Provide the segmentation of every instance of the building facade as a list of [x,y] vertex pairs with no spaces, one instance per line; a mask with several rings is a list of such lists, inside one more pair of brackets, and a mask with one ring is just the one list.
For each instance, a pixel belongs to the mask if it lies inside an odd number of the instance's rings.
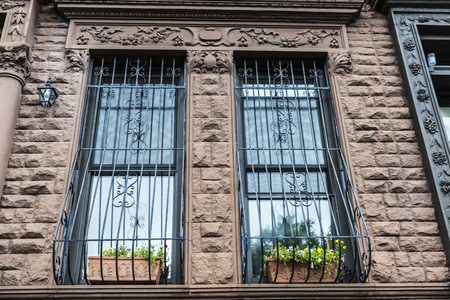
[[[67,1],[3,1],[1,6],[0,91],[4,113],[0,134],[0,282],[0,298],[56,297],[65,298],[121,297],[214,298],[394,298],[447,299],[450,293],[448,260],[450,256],[450,178],[447,115],[450,99],[446,82],[450,75],[450,57],[445,50],[450,41],[450,1],[374,1],[354,0],[318,1]],[[49,79],[60,94],[52,106],[41,106],[37,89]],[[283,261],[282,250],[297,252],[306,267],[301,271]],[[155,256],[164,257],[159,285],[149,281]],[[128,272],[128,279],[118,276],[120,268]],[[266,262],[279,252],[272,268]],[[111,259],[112,267],[102,263]]]

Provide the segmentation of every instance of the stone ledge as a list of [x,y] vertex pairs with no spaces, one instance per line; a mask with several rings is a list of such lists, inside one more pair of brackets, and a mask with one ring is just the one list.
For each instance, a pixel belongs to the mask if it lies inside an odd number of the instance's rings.
[[374,299],[447,299],[450,292],[450,287],[449,283],[427,284],[389,284],[368,283],[364,284],[274,284],[230,285],[174,286],[167,285],[153,286],[126,285],[120,286],[40,286],[4,287],[0,288],[0,298],[17,299],[76,299],[80,298],[87,299],[98,298],[117,299],[127,299],[158,298],[171,299],[186,298],[199,299],[203,298],[208,299],[241,298],[250,299],[254,298],[275,299],[363,299],[369,298]]

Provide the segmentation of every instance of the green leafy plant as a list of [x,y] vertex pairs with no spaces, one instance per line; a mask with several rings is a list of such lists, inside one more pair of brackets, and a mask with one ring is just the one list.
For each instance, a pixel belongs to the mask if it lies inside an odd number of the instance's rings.
[[[343,241],[335,240],[335,247],[325,250],[320,247],[315,245],[311,247],[311,246],[302,249],[297,245],[296,247],[290,246],[287,247],[279,243],[277,247],[270,250],[270,257],[264,256],[264,260],[271,259],[277,259],[285,264],[293,261],[299,263],[310,263],[312,268],[323,268],[325,264],[325,272],[330,273],[334,263],[345,262],[345,254],[340,251],[347,249]],[[346,275],[351,273],[347,266],[344,266],[339,275],[341,280]]]
[[[139,247],[136,247],[134,252],[133,250],[124,245],[119,246],[116,251],[116,249],[112,247],[102,250],[102,256],[107,257],[132,257],[134,254],[134,257],[142,257],[146,259],[150,258],[151,264],[156,264],[156,259],[168,260],[168,254],[165,255],[163,246],[158,247],[158,248],[154,245],[150,245],[150,248],[144,244]],[[167,249],[167,244],[166,247]]]

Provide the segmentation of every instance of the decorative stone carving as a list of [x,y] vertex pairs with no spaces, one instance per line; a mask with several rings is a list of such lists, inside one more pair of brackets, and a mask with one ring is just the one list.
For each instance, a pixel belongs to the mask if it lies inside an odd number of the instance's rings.
[[18,78],[23,82],[30,76],[32,59],[29,55],[29,45],[23,44],[18,46],[14,47],[9,46],[0,48],[0,73],[9,73]]
[[66,55],[69,61],[69,65],[67,68],[68,71],[73,72],[78,72],[83,71],[83,72],[87,69],[89,58],[89,52],[86,50],[75,50],[70,49],[66,50]]
[[340,52],[338,53],[333,53],[329,55],[327,64],[330,74],[337,74],[344,75],[349,73],[353,70],[350,53],[346,52]]
[[236,47],[259,47],[292,48],[305,47],[309,47],[313,49],[320,48],[339,48],[343,44],[341,36],[341,28],[336,26],[307,28],[303,27],[297,28],[252,28],[220,27],[179,27],[157,26],[129,26],[121,24],[117,27],[113,25],[103,26],[77,26],[75,23],[75,35],[71,43],[78,45],[97,45],[113,43],[125,46],[137,46],[141,45],[160,46],[173,46],[177,47],[181,46],[190,47],[198,46],[209,47],[213,46]]
[[187,61],[188,71],[189,73],[196,72],[200,74],[209,72],[222,74],[223,73],[232,73],[232,56],[231,51],[210,51],[194,50],[192,51],[188,51]]
[[25,21],[26,14],[25,10],[21,7],[16,11],[15,11],[13,15],[12,24],[24,24],[24,19]]
[[23,6],[26,4],[22,1],[14,2],[15,1],[8,0],[4,0],[1,5],[1,8],[4,10],[8,10],[18,6]]
[[409,67],[412,73],[417,76],[417,75],[421,73],[420,72],[422,68],[422,66],[420,64],[413,62],[410,64],[409,63]]

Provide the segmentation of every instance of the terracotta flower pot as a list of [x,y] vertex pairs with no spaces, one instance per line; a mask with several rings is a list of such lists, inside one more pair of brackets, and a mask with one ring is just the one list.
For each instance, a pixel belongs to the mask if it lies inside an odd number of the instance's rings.
[[[132,257],[118,257],[117,260],[118,265],[117,266],[119,281],[126,283],[133,283],[133,278]],[[134,257],[134,278],[136,282],[144,283],[149,281],[149,264],[148,260],[142,257]],[[109,283],[118,283],[116,272],[116,257],[102,257],[102,265],[103,281]],[[94,284],[102,282],[100,266],[100,256],[89,256],[89,281]],[[161,276],[161,259],[157,258],[156,263],[151,265],[151,282],[158,284]]]
[[[310,268],[309,277],[308,274],[308,263],[300,263],[294,262],[294,272],[291,283],[304,283],[308,275],[308,283],[318,283],[322,275],[323,268]],[[278,264],[278,275],[276,278],[276,283],[289,283],[292,273],[292,262],[288,263],[280,262]],[[321,283],[334,283],[337,276],[337,263],[333,263],[329,270],[325,269]],[[267,259],[267,271],[270,284],[274,282],[277,270],[277,259]]]

